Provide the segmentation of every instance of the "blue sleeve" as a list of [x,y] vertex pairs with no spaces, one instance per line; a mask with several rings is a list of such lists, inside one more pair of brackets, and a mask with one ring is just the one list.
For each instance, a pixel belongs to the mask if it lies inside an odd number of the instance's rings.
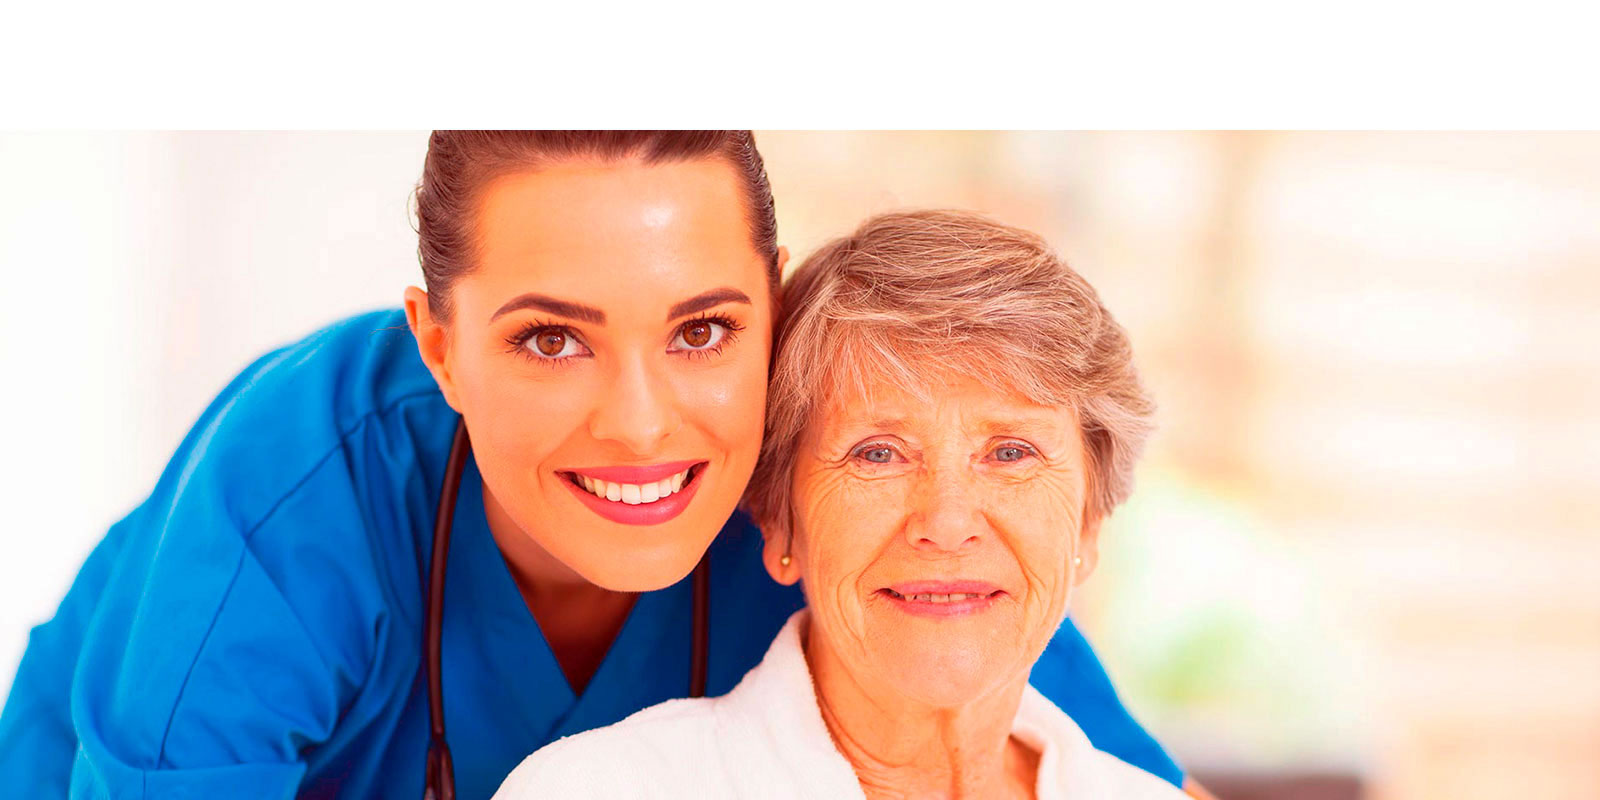
[[4,709],[0,714],[0,774],[15,785],[27,786],[29,796],[62,797],[67,795],[68,777],[78,742],[70,721],[70,685],[85,631],[117,559],[129,524],[127,520],[113,527],[91,553],[51,620],[33,628]]
[[384,602],[371,577],[378,573],[351,532],[365,528],[349,485],[351,470],[336,447],[283,496],[261,510],[249,496],[222,484],[259,476],[233,452],[190,454],[170,498],[153,497],[152,522],[131,538],[86,634],[71,692],[72,723],[79,745],[71,771],[71,797],[148,798],[291,798],[307,772],[303,755],[327,741],[367,678],[382,625]]
[[1063,623],[1035,666],[1030,677],[1030,683],[1071,717],[1084,731],[1095,747],[1182,788],[1184,772],[1154,739],[1135,721],[1119,699],[1109,678],[1089,644],[1069,617]]
[[337,759],[360,747],[363,734],[394,708],[392,689],[410,686],[419,645],[409,639],[420,626],[418,521],[432,510],[412,497],[442,466],[415,446],[416,428],[432,430],[447,409],[406,335],[400,312],[386,311],[347,319],[254,362],[219,394],[185,438],[147,500],[113,528],[85,564],[54,618],[34,631],[0,722],[0,776],[30,796],[117,798],[173,797],[292,798],[307,777],[349,766]]
[[[35,796],[66,797],[71,769],[79,744],[71,717],[71,688],[88,628],[126,548],[127,540],[149,526],[144,521],[162,490],[159,484],[153,497],[115,524],[90,554],[52,619],[34,628],[15,677],[5,708],[0,715],[0,775],[32,789]],[[199,434],[210,427],[239,390],[274,356],[270,353],[242,373],[211,403],[186,438],[163,477],[163,485],[171,481],[184,454],[194,451]]]
[[[310,383],[305,371],[284,370],[285,353],[260,360],[230,385],[201,419],[172,459],[149,499],[126,520],[114,562],[98,587],[100,597],[84,626],[69,691],[71,736],[76,740],[66,781],[73,798],[293,798],[308,772],[308,761],[342,724],[360,725],[344,717],[360,694],[384,642],[390,593],[382,579],[384,553],[368,539],[372,504],[389,502],[374,495],[349,444],[367,423],[325,410],[334,390]],[[40,782],[59,783],[60,754],[54,751]],[[59,704],[59,674],[55,681],[39,699]]]

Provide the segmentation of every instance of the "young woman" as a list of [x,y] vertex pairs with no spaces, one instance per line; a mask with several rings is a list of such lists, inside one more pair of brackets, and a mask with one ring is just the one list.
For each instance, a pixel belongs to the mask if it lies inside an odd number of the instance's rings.
[[[32,795],[139,797],[420,797],[430,750],[430,702],[424,637],[435,515],[443,499],[456,498],[442,609],[442,704],[458,797],[486,798],[524,755],[561,736],[608,724],[690,689],[694,594],[686,577],[704,556],[709,582],[707,694],[725,693],[755,663],[802,597],[764,576],[759,532],[735,508],[759,453],[776,286],[786,255],[776,244],[773,203],[761,159],[748,132],[441,132],[433,134],[418,195],[420,252],[427,290],[407,289],[404,310],[351,318],[260,359],[236,378],[200,417],[146,502],[114,526],[86,563],[54,619],[35,630],[0,722],[0,774]],[[1035,672],[1034,684],[1078,721],[1098,746],[1177,783],[1183,775],[1122,709],[1092,653],[1069,623],[1058,633]],[[458,490],[441,494],[458,419],[471,438]]]

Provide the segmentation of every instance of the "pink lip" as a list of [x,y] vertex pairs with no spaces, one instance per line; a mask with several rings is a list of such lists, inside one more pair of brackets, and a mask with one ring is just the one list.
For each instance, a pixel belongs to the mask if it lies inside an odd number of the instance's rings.
[[617,466],[570,469],[565,471],[608,482],[640,484],[658,481],[684,471],[697,464],[705,463],[701,460],[689,460],[644,466]]
[[[579,487],[563,474],[559,479],[583,504],[600,516],[617,523],[643,526],[660,524],[678,516],[687,508],[697,491],[707,468],[701,468],[695,472],[679,492],[653,502],[633,505],[603,499]],[[585,469],[582,474],[591,475],[599,479],[621,483],[633,482],[627,480],[607,478]],[[682,462],[685,466],[662,476],[670,475],[701,462]]]
[[[945,618],[965,616],[980,613],[989,609],[1004,593],[991,584],[978,581],[920,581],[897,584],[876,593],[894,607],[910,615],[931,618]],[[910,600],[910,596],[919,594],[975,594],[980,596],[965,600],[940,603]]]

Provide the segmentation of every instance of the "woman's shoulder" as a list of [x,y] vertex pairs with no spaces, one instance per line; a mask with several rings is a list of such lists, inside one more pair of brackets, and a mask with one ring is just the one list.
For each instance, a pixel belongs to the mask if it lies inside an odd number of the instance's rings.
[[[319,553],[338,562],[340,552],[397,562],[399,580],[409,589],[419,575],[414,541],[428,526],[456,419],[421,361],[401,310],[388,310],[346,318],[260,357],[232,380],[209,405],[180,445],[148,499],[132,516],[141,530],[156,531],[163,540],[195,539],[213,552],[230,545],[245,549],[280,580],[305,572],[306,560]],[[349,578],[382,574],[381,565],[362,563],[340,571]]]
[[[229,382],[202,414],[179,447],[150,500],[180,501],[198,491],[210,502],[224,505],[231,519],[251,530],[279,511],[288,496],[324,488],[318,474],[333,475],[360,483],[383,482],[389,475],[423,471],[434,466],[419,450],[447,450],[455,418],[419,357],[402,312],[391,310],[347,318],[258,358]],[[341,473],[330,461],[342,462],[349,468]]]
[[417,395],[438,395],[437,387],[419,355],[402,309],[386,309],[351,316],[334,322],[266,356],[268,367],[260,377],[264,389],[276,385],[276,379],[291,386],[307,380],[329,389],[329,411],[347,419],[382,410],[393,403]]
[[363,314],[343,319],[261,356],[241,372],[219,393],[200,421],[213,421],[209,434],[224,432],[248,436],[255,442],[269,436],[285,437],[310,444],[331,444],[373,416],[384,414],[407,401],[420,400],[448,409],[430,374],[422,362],[402,311],[390,310]]
[[398,311],[352,317],[263,356],[234,378],[196,421],[147,499],[121,523],[117,553],[82,632],[71,703],[77,732],[96,770],[141,763],[181,766],[217,761],[295,763],[306,744],[326,741],[338,727],[376,717],[413,684],[419,647],[422,547],[455,421],[420,364]]
[[287,621],[295,622],[286,636],[300,638],[328,662],[363,670],[372,653],[374,629],[385,617],[420,618],[420,601],[413,597],[424,549],[414,542],[427,528],[455,419],[422,366],[401,311],[386,311],[350,317],[260,357],[231,380],[202,413],[171,458],[148,497],[119,525],[125,529],[117,570],[103,593],[100,617],[147,614],[173,629],[171,637],[152,629],[141,645],[180,654],[186,648],[198,651],[225,617],[240,632]]

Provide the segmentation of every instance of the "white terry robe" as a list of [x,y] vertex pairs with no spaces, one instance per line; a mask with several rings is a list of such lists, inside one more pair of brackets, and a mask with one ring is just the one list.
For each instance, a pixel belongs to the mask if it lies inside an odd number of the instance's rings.
[[[792,615],[763,658],[729,694],[716,698],[674,699],[643,710],[616,724],[563,738],[530,755],[511,773],[494,796],[496,800],[528,800],[550,798],[810,798],[833,800],[865,798],[850,763],[836,748],[821,715],[799,637],[807,610]],[[1093,747],[1079,726],[1030,685],[1025,690],[1013,726],[1013,735],[1040,753],[1037,789],[1038,800],[1185,800],[1186,796],[1170,784]]]

